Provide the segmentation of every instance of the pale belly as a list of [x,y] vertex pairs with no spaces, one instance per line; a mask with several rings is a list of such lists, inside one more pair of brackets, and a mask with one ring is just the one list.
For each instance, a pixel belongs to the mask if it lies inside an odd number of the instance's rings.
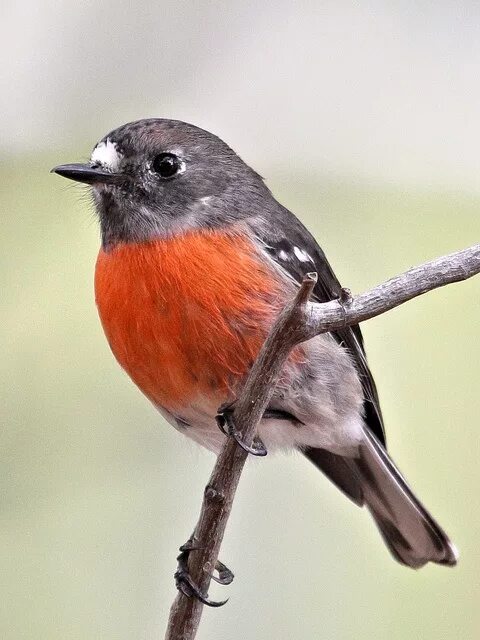
[[[362,438],[363,422],[362,413],[363,395],[357,374],[346,352],[330,336],[319,336],[305,345],[303,363],[293,362],[288,363],[281,380],[275,390],[270,407],[294,416],[295,420],[268,418],[260,422],[257,433],[269,452],[302,449],[307,447],[322,448],[347,456],[355,456]],[[225,399],[199,395],[195,400],[173,412],[166,411],[164,407],[157,407],[167,420],[184,435],[214,452],[219,452],[225,440],[225,436],[218,427],[215,417]],[[234,392],[226,400],[231,401],[237,397]]]

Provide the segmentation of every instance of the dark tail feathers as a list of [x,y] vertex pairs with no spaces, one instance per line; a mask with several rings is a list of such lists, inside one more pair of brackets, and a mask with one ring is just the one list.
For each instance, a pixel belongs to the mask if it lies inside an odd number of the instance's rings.
[[457,561],[457,551],[444,532],[414,495],[383,447],[369,431],[365,428],[365,440],[360,449],[360,458],[354,460],[360,477],[365,501],[389,549],[398,561],[413,568],[418,568],[429,562],[453,566]]
[[457,551],[444,532],[414,495],[383,447],[369,430],[365,428],[365,438],[360,448],[360,456],[354,459],[342,457],[320,449],[307,449],[305,453],[327,476],[355,502],[360,505],[365,504],[371,513],[390,551],[399,562],[413,568],[419,568],[428,562],[452,566],[457,563]]

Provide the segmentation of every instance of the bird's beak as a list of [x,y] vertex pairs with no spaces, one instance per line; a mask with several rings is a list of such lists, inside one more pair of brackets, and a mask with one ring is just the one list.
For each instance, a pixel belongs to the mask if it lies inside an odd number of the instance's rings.
[[94,184],[98,183],[103,184],[108,184],[117,183],[121,177],[121,174],[106,171],[99,167],[92,166],[88,164],[67,164],[54,167],[51,172],[75,181],[90,184]]

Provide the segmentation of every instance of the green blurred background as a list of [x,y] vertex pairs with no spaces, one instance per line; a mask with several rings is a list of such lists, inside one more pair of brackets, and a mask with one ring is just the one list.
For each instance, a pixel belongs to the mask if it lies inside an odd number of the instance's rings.
[[[126,120],[152,116],[177,117],[217,132],[263,175],[278,198],[305,221],[324,247],[344,285],[358,292],[423,261],[478,242],[480,227],[479,97],[480,15],[477,3],[343,2],[147,2],[137,5],[124,2],[29,2],[5,7],[2,25],[0,202],[2,219],[1,443],[2,490],[0,536],[2,549],[0,637],[10,640],[151,640],[162,637],[175,591],[172,578],[177,547],[187,538],[197,518],[203,488],[215,460],[168,427],[115,363],[102,334],[94,306],[92,278],[99,233],[86,190],[48,174],[52,165],[87,158],[96,140]],[[274,457],[250,462],[241,483],[221,556],[236,572],[227,607],[205,611],[199,639],[280,638],[474,640],[480,636],[479,452],[479,279],[431,293],[364,325],[370,359],[383,403],[390,449],[406,476],[461,550],[460,566],[452,570],[432,565],[414,573],[391,560],[366,512],[355,508],[301,457]],[[212,596],[224,597],[224,588],[212,586]]]

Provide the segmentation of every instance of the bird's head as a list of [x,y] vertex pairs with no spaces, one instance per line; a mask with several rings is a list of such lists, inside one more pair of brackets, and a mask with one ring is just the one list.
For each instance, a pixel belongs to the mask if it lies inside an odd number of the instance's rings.
[[107,135],[94,147],[89,163],[61,165],[52,170],[57,174],[92,186],[95,205],[100,221],[103,245],[106,249],[120,242],[145,241],[174,234],[197,227],[213,228],[256,214],[260,209],[262,200],[269,192],[259,175],[247,166],[232,149],[216,136],[195,126],[178,121],[163,119],[149,119],[134,122],[121,126]]

